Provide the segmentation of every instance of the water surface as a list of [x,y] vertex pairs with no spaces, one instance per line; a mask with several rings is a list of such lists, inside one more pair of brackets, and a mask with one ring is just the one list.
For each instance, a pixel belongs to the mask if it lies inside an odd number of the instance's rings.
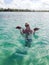
[[[49,65],[49,13],[47,12],[0,12],[0,65]],[[24,29],[25,22],[28,22],[30,25],[32,30],[33,29],[36,27],[39,27],[41,29],[34,34],[36,35],[32,35],[32,39],[33,39],[32,43],[31,48],[28,48],[27,50],[27,54],[26,55],[22,55],[19,53],[20,54],[15,54],[15,53],[17,50],[18,48],[21,52],[22,51],[24,50],[24,46],[25,42],[23,37],[21,35],[19,30],[16,30],[15,26],[16,27],[18,25],[22,26]]]

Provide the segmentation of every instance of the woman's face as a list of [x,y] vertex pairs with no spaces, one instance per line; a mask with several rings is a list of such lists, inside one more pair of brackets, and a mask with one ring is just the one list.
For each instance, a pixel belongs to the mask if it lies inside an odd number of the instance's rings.
[[28,30],[30,30],[30,27],[28,26],[25,28]]

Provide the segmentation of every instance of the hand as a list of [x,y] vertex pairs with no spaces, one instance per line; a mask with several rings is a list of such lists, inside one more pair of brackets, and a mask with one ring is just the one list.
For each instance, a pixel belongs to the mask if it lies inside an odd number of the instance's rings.
[[40,29],[38,28],[34,28],[34,31],[38,31]]
[[16,29],[21,29],[21,27],[19,26],[17,26]]

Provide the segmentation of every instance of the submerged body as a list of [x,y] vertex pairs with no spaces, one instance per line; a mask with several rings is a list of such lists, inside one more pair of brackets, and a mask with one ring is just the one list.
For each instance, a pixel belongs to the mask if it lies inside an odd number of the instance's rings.
[[33,30],[31,30],[29,24],[27,22],[25,25],[26,28],[21,30],[21,34],[26,36],[24,36],[25,38],[25,46],[30,47],[31,46],[32,38]]

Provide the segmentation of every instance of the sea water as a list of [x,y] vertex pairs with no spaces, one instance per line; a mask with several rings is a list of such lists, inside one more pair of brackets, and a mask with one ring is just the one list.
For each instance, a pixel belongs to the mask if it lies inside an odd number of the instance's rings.
[[[49,12],[0,12],[0,65],[49,65]],[[37,28],[41,28],[37,31],[36,31],[35,35],[32,35],[32,40],[33,40],[30,48],[26,48],[28,49],[24,48],[25,41],[23,36],[21,35],[19,30],[15,28],[17,27],[15,26],[19,26],[18,25],[22,27],[23,28],[25,28],[25,26],[24,26],[27,21],[29,23],[32,30],[37,27]],[[27,54],[16,53],[16,51],[24,52],[25,49],[26,49],[27,53]]]

